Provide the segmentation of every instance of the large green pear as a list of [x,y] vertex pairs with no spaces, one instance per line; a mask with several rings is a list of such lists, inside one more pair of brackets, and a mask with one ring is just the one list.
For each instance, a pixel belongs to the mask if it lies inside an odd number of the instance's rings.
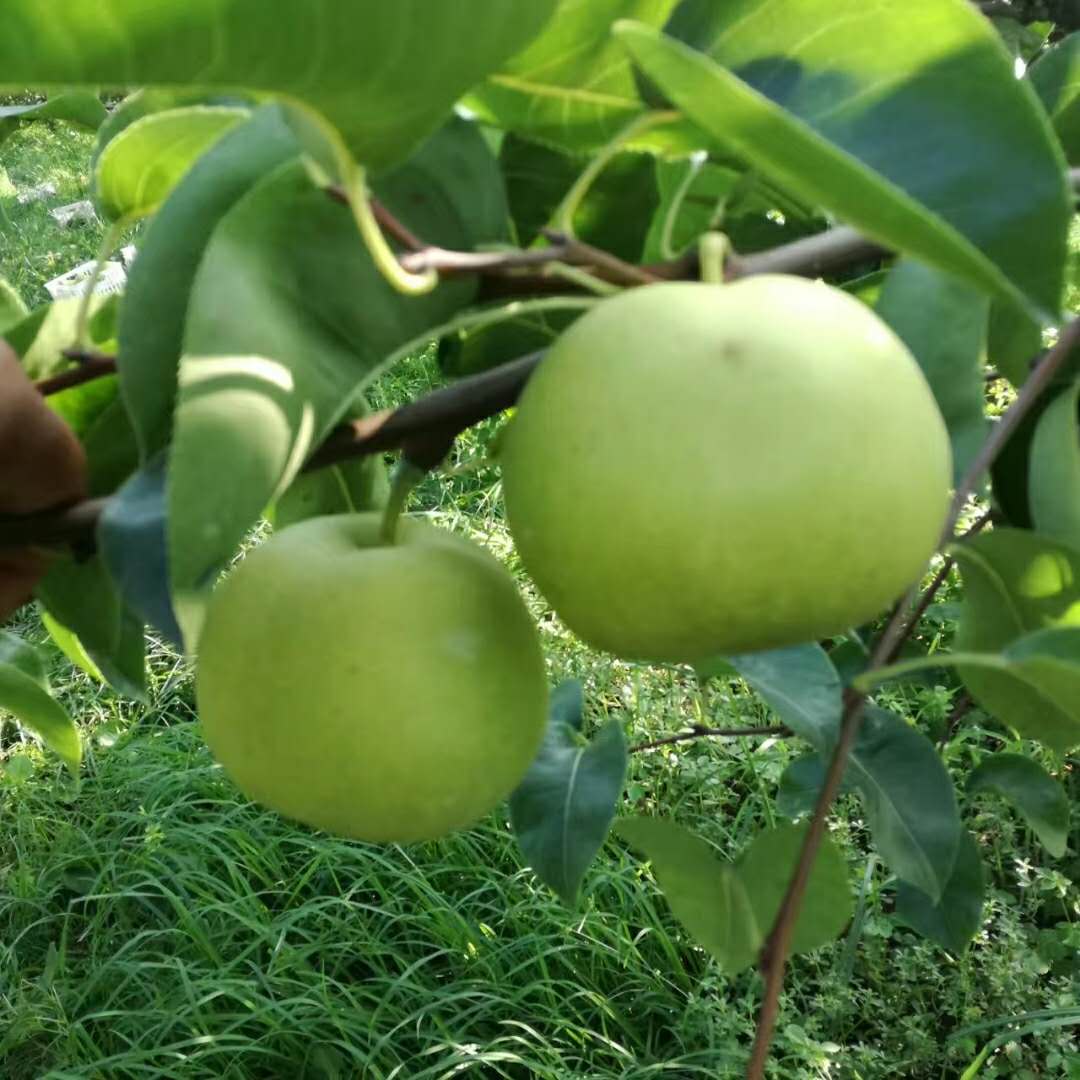
[[199,648],[196,690],[205,737],[216,758],[249,797],[292,818],[335,833],[364,840],[407,842],[438,837],[487,813],[520,782],[538,749],[546,723],[546,678],[535,626],[505,569],[475,544],[417,520],[402,519],[394,545],[379,541],[379,514],[317,517],[285,529],[249,554],[213,594]]
[[527,385],[501,451],[509,526],[525,565],[556,612],[584,641],[627,658],[690,663],[707,657],[776,648],[841,632],[878,614],[921,575],[946,519],[952,458],[946,428],[920,368],[896,335],[864,305],[838,289],[806,280],[770,274],[725,285],[670,283],[630,290],[599,304],[561,335]]

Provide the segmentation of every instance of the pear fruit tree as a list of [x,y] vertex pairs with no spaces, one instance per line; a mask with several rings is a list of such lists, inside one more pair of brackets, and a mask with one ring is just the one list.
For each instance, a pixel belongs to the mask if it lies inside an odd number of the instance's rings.
[[[410,844],[469,827],[512,829],[525,866],[572,909],[602,850],[649,864],[626,888],[660,888],[674,919],[702,946],[719,984],[757,965],[761,1000],[745,1075],[765,1077],[789,958],[847,935],[853,957],[879,884],[896,895],[880,915],[957,956],[979,933],[995,872],[974,822],[976,798],[1003,797],[1054,861],[1065,856],[1080,712],[1080,327],[1070,316],[1069,238],[1080,153],[1076,38],[1051,5],[720,0],[476,0],[419,6],[342,0],[293,7],[242,0],[115,0],[7,0],[0,49],[1,141],[25,123],[75,124],[97,130],[87,175],[104,229],[100,266],[133,241],[125,287],[29,305],[0,280],[0,610],[6,619],[35,602],[58,649],[119,696],[149,701],[148,665],[166,654],[191,665],[204,738],[237,792],[300,824],[361,841]],[[782,776],[762,772],[742,822],[771,822],[736,845],[721,823],[699,836],[639,783],[658,748],[729,735],[718,701],[768,714],[769,724],[737,733],[791,741]],[[6,630],[0,638],[0,708],[80,777],[86,728],[49,689],[37,645]],[[672,669],[671,725],[630,746],[628,715],[564,672],[554,640],[569,633],[611,670]],[[496,556],[470,535],[468,512],[433,521],[442,470],[467,428],[486,450],[506,510]],[[442,384],[382,410],[382,376],[424,357]],[[859,798],[865,830],[829,828],[839,792]]]

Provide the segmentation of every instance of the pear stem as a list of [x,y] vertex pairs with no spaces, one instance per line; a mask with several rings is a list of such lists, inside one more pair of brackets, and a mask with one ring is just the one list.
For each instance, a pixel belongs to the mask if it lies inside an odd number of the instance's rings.
[[700,274],[702,281],[709,284],[719,285],[725,282],[725,263],[731,248],[730,241],[726,235],[718,232],[707,232],[701,237],[699,248]]
[[414,464],[406,457],[402,457],[395,469],[392,477],[389,497],[384,510],[380,530],[380,541],[389,547],[397,542],[398,526],[411,493],[426,474],[426,470]]

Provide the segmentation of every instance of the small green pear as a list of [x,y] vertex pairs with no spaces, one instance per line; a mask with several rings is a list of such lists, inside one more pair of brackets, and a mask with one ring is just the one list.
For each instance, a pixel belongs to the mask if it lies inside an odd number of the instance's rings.
[[396,543],[387,545],[379,537],[380,514],[317,517],[287,528],[250,553],[213,594],[199,646],[196,691],[205,738],[218,761],[251,799],[300,821],[345,836],[372,841],[410,842],[434,838],[478,820],[516,787],[536,755],[546,723],[546,678],[536,628],[509,575],[492,557],[471,542],[412,518],[399,521]]

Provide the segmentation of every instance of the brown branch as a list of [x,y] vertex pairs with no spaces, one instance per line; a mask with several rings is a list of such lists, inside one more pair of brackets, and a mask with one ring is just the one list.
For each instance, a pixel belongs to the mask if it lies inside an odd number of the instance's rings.
[[793,733],[790,729],[783,725],[735,728],[712,728],[695,724],[687,731],[632,746],[628,752],[637,753],[703,737],[721,737],[725,738],[746,737],[764,737],[771,736],[790,737]]
[[974,709],[975,704],[970,694],[965,691],[958,697],[946,719],[941,737],[936,745],[939,752],[947,746],[960,722],[965,717]]
[[[810,875],[825,832],[828,811],[839,790],[848,759],[859,732],[866,695],[851,691],[846,694],[839,735],[794,873],[761,953],[759,964],[764,977],[765,989],[746,1080],[763,1080],[770,1047],[779,1013],[779,1003],[792,936]],[[1074,319],[1063,327],[1057,344],[1043,355],[1009,409],[988,438],[956,490],[939,548],[953,541],[957,521],[967,501],[1012,434],[1067,361],[1080,339],[1080,319]],[[919,613],[917,606],[909,615],[910,601],[897,606],[869,661],[868,672],[883,667],[915,629]]]
[[36,388],[44,396],[55,394],[67,389],[81,385],[116,372],[116,361],[114,357],[95,353],[81,353],[77,354],[72,351],[68,351],[64,354],[80,363],[75,367],[35,383]]

